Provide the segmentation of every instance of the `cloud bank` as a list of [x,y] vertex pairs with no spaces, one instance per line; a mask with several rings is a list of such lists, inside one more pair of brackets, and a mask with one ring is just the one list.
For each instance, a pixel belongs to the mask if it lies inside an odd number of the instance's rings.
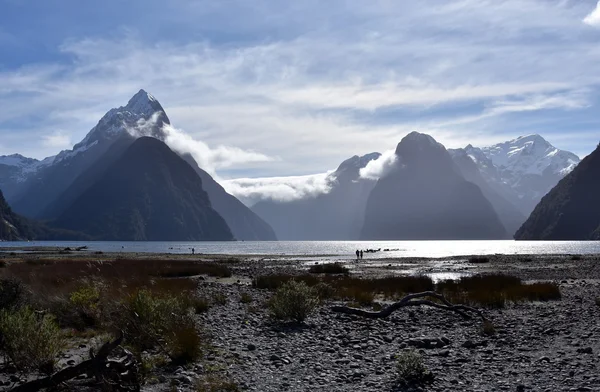
[[276,177],[262,178],[244,178],[225,180],[221,180],[221,184],[228,192],[241,199],[247,204],[251,205],[261,200],[271,200],[283,202],[287,202],[300,199],[315,197],[321,194],[328,193],[331,189],[331,184],[329,176],[330,172],[301,176]]

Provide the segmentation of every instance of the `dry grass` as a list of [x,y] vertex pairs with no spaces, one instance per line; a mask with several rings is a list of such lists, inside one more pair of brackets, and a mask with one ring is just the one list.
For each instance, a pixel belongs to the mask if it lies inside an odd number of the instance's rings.
[[436,289],[447,297],[452,302],[494,308],[503,308],[507,302],[540,301],[544,301],[557,300],[561,299],[561,293],[557,284],[544,282],[529,284],[524,283],[517,277],[500,274],[490,274],[486,275],[479,275],[468,277],[464,277],[456,281],[447,281],[438,283]]
[[350,276],[334,276],[326,275],[318,277],[313,274],[293,275],[269,275],[256,278],[253,282],[254,287],[263,289],[276,290],[291,279],[305,283],[309,286],[319,288],[325,283],[330,289],[326,298],[332,298],[368,306],[378,297],[388,300],[396,300],[409,293],[428,291],[434,290],[444,294],[452,302],[492,308],[503,308],[507,302],[540,301],[559,300],[561,296],[558,286],[554,283],[543,282],[530,284],[523,283],[519,278],[500,274],[480,275],[465,277],[455,281],[445,281],[435,284],[428,276],[396,276],[380,278],[358,278]]
[[327,274],[349,274],[349,269],[345,266],[340,263],[326,263],[324,264],[317,264],[310,266],[309,271],[310,273]]

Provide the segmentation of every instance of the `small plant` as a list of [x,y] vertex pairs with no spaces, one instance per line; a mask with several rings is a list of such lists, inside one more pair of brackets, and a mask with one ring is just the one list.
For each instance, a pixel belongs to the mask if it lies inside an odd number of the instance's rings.
[[241,303],[246,304],[253,302],[253,299],[250,293],[244,292],[241,294],[240,301]]
[[489,336],[491,336],[495,334],[496,332],[495,328],[493,324],[493,323],[488,320],[484,320],[482,326],[481,331],[482,335]]
[[208,300],[206,298],[202,297],[193,296],[189,298],[189,306],[193,309],[195,314],[199,314],[207,312],[210,308],[210,304]]
[[278,320],[286,321],[303,322],[316,308],[319,302],[318,296],[314,289],[310,287],[305,283],[292,280],[286,283],[278,289],[270,301],[269,306],[270,312],[273,317]]
[[397,371],[398,381],[403,384],[417,384],[427,382],[432,380],[433,376],[424,363],[421,355],[412,349],[401,353],[397,358]]
[[215,292],[212,299],[214,304],[222,306],[226,305],[228,302],[228,298],[226,294],[222,292],[218,291],[220,292]]
[[169,334],[166,340],[166,345],[169,357],[176,363],[185,363],[192,362],[200,357],[202,350],[202,339],[196,327],[193,319],[187,319],[179,325],[175,326]]
[[57,356],[64,347],[65,343],[59,329],[52,316],[48,315],[39,316],[29,306],[13,311],[4,310],[0,314],[0,334],[2,338],[2,349],[13,364],[20,369],[36,369],[48,373],[53,371]]
[[337,261],[336,263],[317,264],[310,266],[309,271],[311,273],[336,274],[349,274],[349,269]]

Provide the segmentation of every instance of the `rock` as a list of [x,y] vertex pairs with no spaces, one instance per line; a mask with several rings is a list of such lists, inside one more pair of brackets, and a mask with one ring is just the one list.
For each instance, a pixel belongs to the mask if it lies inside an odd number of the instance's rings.
[[257,349],[256,345],[251,343],[250,342],[247,346],[248,351],[253,351]]
[[581,348],[577,349],[577,353],[586,354],[593,354],[593,350],[592,347],[584,347],[586,348]]

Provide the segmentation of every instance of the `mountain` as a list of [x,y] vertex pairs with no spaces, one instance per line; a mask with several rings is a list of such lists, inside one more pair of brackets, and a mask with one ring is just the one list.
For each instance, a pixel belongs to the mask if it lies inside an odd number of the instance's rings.
[[600,144],[593,153],[582,160],[580,164],[569,174],[558,183],[541,201],[536,207],[529,218],[517,232],[515,238],[519,240],[600,240]]
[[451,155],[454,162],[466,180],[475,184],[480,188],[483,194],[490,202],[508,233],[512,235],[515,233],[526,219],[526,216],[503,196],[491,185],[484,179],[483,175],[478,166],[465,150],[460,149],[456,150],[448,150]]
[[111,165],[107,168],[100,179],[83,192],[52,224],[58,227],[83,232],[98,240],[155,240],[168,241],[201,240],[232,240],[233,236],[225,221],[212,207],[208,196],[202,187],[202,182],[192,167],[160,140],[150,137],[141,137],[128,147],[124,153]]
[[550,191],[561,179],[575,168],[580,161],[579,157],[570,152],[557,149],[539,135],[528,135],[488,147],[479,148],[469,145],[462,150],[473,160],[478,167],[482,176],[491,188],[510,203],[519,209],[523,215],[528,216],[544,195]]
[[103,116],[96,126],[91,130],[83,140],[71,149],[60,152],[57,156],[48,158],[41,162],[34,162],[11,174],[11,179],[5,181],[4,188],[15,211],[23,215],[34,218],[45,217],[48,206],[56,200],[73,182],[76,178],[107,152],[117,137],[122,137],[132,130],[153,137],[164,139],[162,128],[163,124],[169,124],[169,120],[160,104],[155,98],[142,89],[132,97],[126,106],[111,110]]
[[41,223],[32,221],[26,218],[20,216],[13,212],[11,208],[6,201],[1,190],[0,192],[0,241],[40,240],[87,240],[90,238],[83,234],[66,230],[50,228]]
[[[79,173],[68,185],[62,184],[60,192],[54,193],[43,205],[36,209],[36,217],[49,221],[57,218],[79,197],[98,180],[116,160],[118,160],[139,135],[151,136],[160,140],[166,140],[162,127],[170,121],[161,105],[154,97],[141,89],[129,102],[126,106],[110,110],[90,132],[82,142],[74,148],[85,148],[86,165],[77,168]],[[206,172],[199,168],[195,160],[188,154],[181,155],[194,169],[203,181],[203,188],[208,194],[214,209],[225,219],[235,237],[240,240],[276,241],[277,238],[272,228],[252,211],[233,196],[228,193]],[[65,170],[61,168],[50,171],[51,175],[64,175]],[[96,149],[92,155],[88,155],[92,149]],[[102,149],[97,149],[97,145],[102,145]],[[40,173],[41,177],[48,173]]]
[[272,227],[239,200],[230,194],[205,171],[200,168],[197,163],[190,154],[185,154],[181,156],[195,171],[202,181],[203,188],[208,195],[213,207],[226,221],[236,239],[246,241],[276,241],[277,237]]
[[364,223],[361,234],[361,240],[476,239],[499,239],[509,237],[497,214],[478,186],[466,180],[443,145],[436,142],[431,136],[414,132],[403,138],[396,148],[396,166],[388,173],[380,178],[370,194],[367,203]]
[[374,185],[374,181],[360,178],[360,169],[365,167],[371,161],[379,158],[380,153],[372,153],[360,157],[356,156],[349,158],[340,165],[337,170],[329,175],[327,179],[331,188],[328,193],[309,198],[284,202],[270,200],[260,201],[251,208],[273,227],[280,240],[357,240],[364,220],[364,212],[368,196]]

